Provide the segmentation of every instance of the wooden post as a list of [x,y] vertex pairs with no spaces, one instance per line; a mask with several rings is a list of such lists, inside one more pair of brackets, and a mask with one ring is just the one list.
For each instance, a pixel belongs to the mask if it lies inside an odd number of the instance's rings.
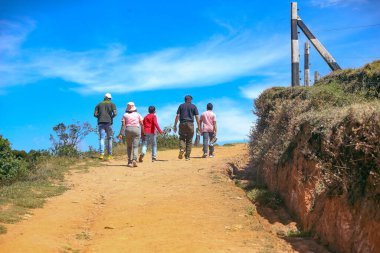
[[297,3],[292,1],[291,6],[291,70],[292,86],[299,86],[300,84],[299,71],[299,46],[298,37],[297,24],[298,20],[297,9]]
[[310,84],[310,76],[309,59],[309,49],[310,47],[308,42],[305,42],[304,60],[304,86],[308,87]]
[[314,46],[325,61],[333,71],[342,69],[339,66],[336,61],[326,49],[319,41],[311,32],[308,28],[300,18],[298,18],[297,24],[310,41]]
[[314,74],[314,84],[318,81],[319,77],[319,75],[318,71],[315,71]]

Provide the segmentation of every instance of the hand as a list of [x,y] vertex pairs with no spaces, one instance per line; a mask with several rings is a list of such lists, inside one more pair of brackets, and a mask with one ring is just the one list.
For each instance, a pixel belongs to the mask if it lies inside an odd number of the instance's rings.
[[173,128],[174,133],[178,132],[177,131],[177,127],[175,125]]
[[123,137],[122,134],[119,134],[118,138],[120,139],[118,140],[122,140]]

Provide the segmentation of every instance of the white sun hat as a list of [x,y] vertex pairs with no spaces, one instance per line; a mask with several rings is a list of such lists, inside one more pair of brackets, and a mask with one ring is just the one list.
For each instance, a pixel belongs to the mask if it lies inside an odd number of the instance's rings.
[[136,111],[137,109],[134,103],[135,102],[128,102],[127,105],[127,111]]
[[112,99],[112,97],[110,93],[106,93],[105,96],[106,98],[111,99]]

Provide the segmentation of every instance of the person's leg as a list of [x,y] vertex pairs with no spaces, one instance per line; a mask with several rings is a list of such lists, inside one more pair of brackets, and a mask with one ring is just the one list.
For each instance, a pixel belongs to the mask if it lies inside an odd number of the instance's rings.
[[209,135],[209,133],[208,132],[204,132],[202,133],[203,137],[203,156],[204,158],[207,157],[208,151]]
[[186,150],[185,157],[189,159],[190,157],[192,146],[192,141],[194,134],[194,124],[192,123],[186,123]]
[[107,135],[108,144],[107,149],[109,158],[111,155],[112,157],[112,153],[113,131],[111,123],[110,125],[107,125],[106,133]]
[[152,147],[152,160],[155,160],[157,155],[157,135],[155,134],[151,134],[150,139],[151,137]]
[[179,125],[179,148],[180,150],[178,158],[181,159],[183,158],[183,155],[185,151],[186,147],[186,137],[185,130],[184,128],[185,124],[181,123]]
[[134,127],[133,130],[133,134],[132,151],[132,161],[134,166],[137,166],[136,162],[137,162],[138,153],[140,134],[140,128]]
[[[214,144],[210,144],[209,147],[209,155],[212,156],[214,155]],[[214,138],[215,137],[215,133],[211,132],[209,134],[209,138],[210,140]],[[207,152],[206,153],[207,155]]]
[[104,155],[105,138],[106,132],[102,124],[100,124],[98,125],[99,137],[99,146],[100,158],[104,158],[101,156],[105,156]]
[[133,138],[132,134],[130,130],[131,129],[127,127],[126,132],[126,136],[127,152],[128,160],[128,164],[131,164],[132,162],[132,144]]

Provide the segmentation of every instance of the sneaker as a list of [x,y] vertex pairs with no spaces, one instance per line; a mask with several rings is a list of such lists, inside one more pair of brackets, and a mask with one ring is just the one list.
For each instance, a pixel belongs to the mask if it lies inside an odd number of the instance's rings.
[[142,163],[143,162],[144,154],[140,154],[139,158],[139,162]]
[[190,157],[185,157],[185,160],[188,161],[190,160]]
[[212,154],[210,154],[209,157],[212,158],[215,156]]
[[133,167],[138,167],[136,160],[133,160],[132,163]]
[[202,158],[206,158],[207,157],[207,153],[204,153],[202,157]]
[[108,155],[107,160],[113,160],[113,156],[112,155]]
[[184,151],[182,150],[180,150],[178,157],[179,159],[183,159]]
[[101,154],[99,157],[99,159],[103,160],[104,158],[104,154]]
[[154,162],[158,160],[156,158],[152,158],[152,162]]
[[132,163],[129,162],[127,165],[127,167],[133,167]]

